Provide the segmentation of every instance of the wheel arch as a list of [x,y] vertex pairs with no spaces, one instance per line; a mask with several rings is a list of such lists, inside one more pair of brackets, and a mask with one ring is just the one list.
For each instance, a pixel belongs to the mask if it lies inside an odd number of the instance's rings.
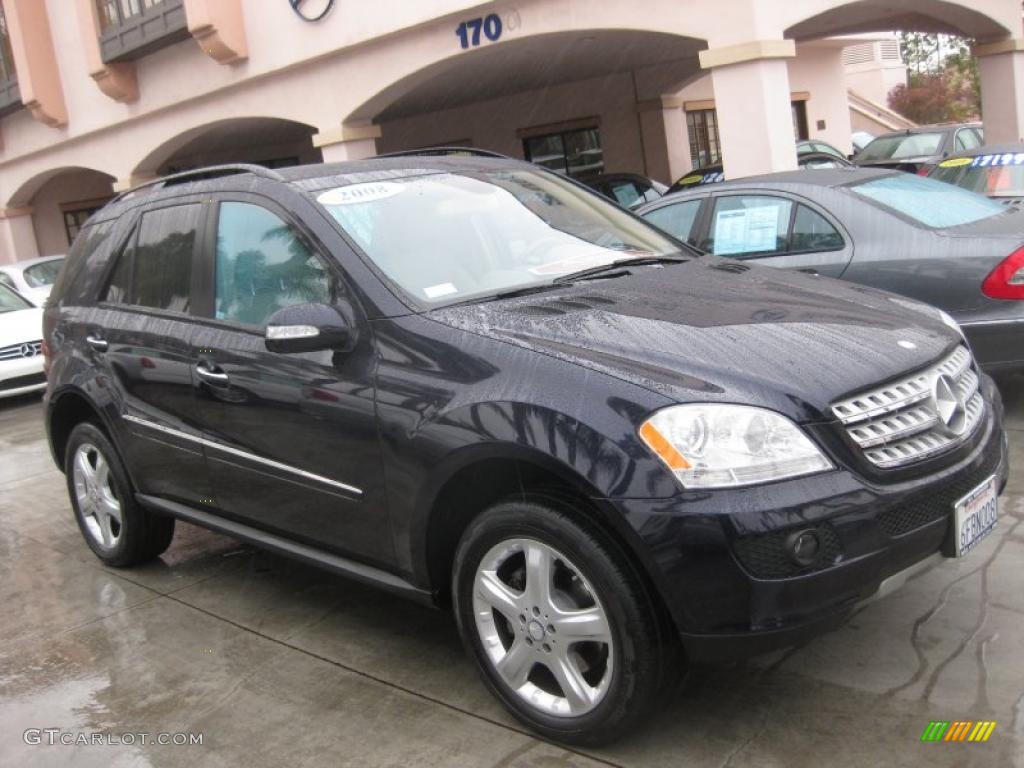
[[58,468],[63,472],[65,456],[64,455],[68,439],[75,426],[84,421],[92,421],[113,441],[111,428],[101,408],[82,390],[72,387],[67,387],[52,394],[49,399],[46,414],[46,429],[52,456]]
[[541,499],[558,505],[582,522],[598,528],[633,566],[647,587],[651,597],[672,621],[657,570],[648,557],[638,534],[610,500],[604,497],[590,480],[555,458],[535,448],[501,443],[470,447],[458,452],[432,473],[434,480],[421,496],[421,513],[417,518],[422,521],[420,564],[438,604],[447,608],[451,601],[450,588],[455,551],[468,525],[491,505],[510,497]]

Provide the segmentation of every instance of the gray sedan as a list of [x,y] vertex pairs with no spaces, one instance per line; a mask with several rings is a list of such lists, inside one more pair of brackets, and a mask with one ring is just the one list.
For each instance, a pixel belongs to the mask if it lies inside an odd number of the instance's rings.
[[868,169],[839,169],[789,172],[748,178],[674,194],[640,208],[637,213],[667,232],[705,252],[855,282],[903,295],[943,309],[959,323],[986,370],[1024,369],[1024,212],[956,187],[906,173]]

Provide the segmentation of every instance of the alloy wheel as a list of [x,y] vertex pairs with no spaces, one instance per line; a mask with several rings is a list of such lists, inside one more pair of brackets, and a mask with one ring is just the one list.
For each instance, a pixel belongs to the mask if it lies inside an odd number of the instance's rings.
[[491,548],[479,563],[474,580],[473,604],[476,627],[484,649],[497,674],[525,703],[546,714],[561,717],[577,717],[597,708],[609,689],[613,670],[614,648],[608,617],[594,590],[577,566],[555,548],[531,538],[508,539]]
[[77,448],[73,463],[73,479],[77,503],[87,532],[92,539],[104,548],[111,549],[116,546],[120,538],[122,527],[122,512],[121,505],[113,488],[109,464],[101,452],[91,443],[83,443]]

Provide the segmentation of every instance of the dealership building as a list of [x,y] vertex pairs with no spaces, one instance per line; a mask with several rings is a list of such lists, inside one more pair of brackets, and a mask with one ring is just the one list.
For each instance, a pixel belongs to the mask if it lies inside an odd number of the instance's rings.
[[215,163],[250,162],[273,166],[358,159],[385,152],[441,145],[469,145],[527,159],[578,176],[602,172],[632,172],[671,182],[695,165],[721,159],[730,177],[795,168],[795,138],[819,138],[849,152],[851,131],[896,128],[907,123],[884,107],[885,91],[904,76],[894,29],[966,35],[977,42],[986,135],[990,142],[1018,141],[1024,134],[1024,34],[1019,0],[650,0],[530,0],[477,4],[453,0],[301,0],[0,0],[0,263],[63,252],[88,215],[117,192],[164,174]]

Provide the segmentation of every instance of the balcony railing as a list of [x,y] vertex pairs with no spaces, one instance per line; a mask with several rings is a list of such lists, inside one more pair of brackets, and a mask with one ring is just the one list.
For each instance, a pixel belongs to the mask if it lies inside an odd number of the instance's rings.
[[134,60],[161,48],[187,38],[188,32],[183,0],[96,0],[101,29],[99,38],[102,58],[105,63]]
[[0,117],[13,112],[22,107],[16,72],[13,61],[7,24],[1,4],[0,6]]

